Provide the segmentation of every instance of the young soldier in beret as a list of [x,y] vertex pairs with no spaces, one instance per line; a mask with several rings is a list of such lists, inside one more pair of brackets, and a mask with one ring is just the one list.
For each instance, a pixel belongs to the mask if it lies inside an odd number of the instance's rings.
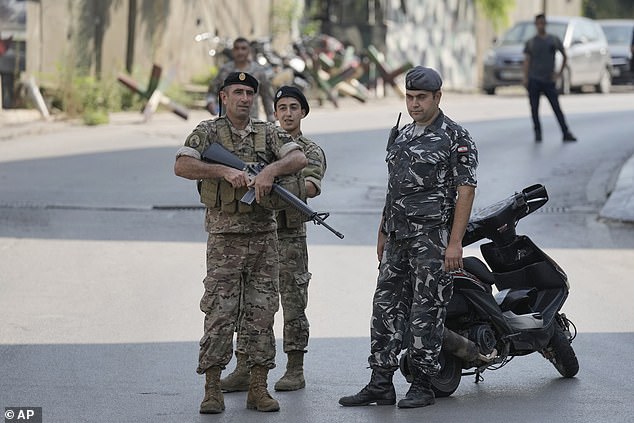
[[356,406],[373,404],[392,405],[396,403],[396,395],[392,379],[394,371],[399,367],[399,353],[406,346],[413,382],[405,397],[397,403],[400,408],[424,407],[436,402],[430,381],[440,368],[438,360],[442,342],[446,307],[452,296],[452,279],[449,272],[462,268],[462,240],[469,218],[476,186],[477,151],[474,143],[466,130],[446,116],[439,108],[442,80],[434,69],[417,66],[406,74],[406,105],[413,122],[405,126],[387,148],[388,188],[377,240],[377,255],[380,263],[378,281],[374,296],[371,326],[371,354],[368,359],[372,374],[370,382],[357,394],[341,398],[338,403],[345,406]]
[[[236,72],[227,75],[220,94],[227,115],[201,122],[187,138],[183,147],[178,151],[174,170],[176,175],[188,179],[202,181],[200,189],[201,201],[206,206],[205,225],[208,233],[207,252],[207,274],[204,280],[205,291],[200,303],[201,310],[205,313],[203,337],[200,342],[198,373],[206,375],[205,395],[200,407],[200,413],[221,413],[224,409],[224,400],[220,385],[220,374],[232,357],[233,332],[240,321],[250,338],[246,348],[250,377],[247,408],[263,411],[279,411],[279,404],[267,392],[267,377],[269,369],[275,367],[275,341],[273,333],[274,316],[279,307],[278,276],[278,247],[274,212],[258,204],[268,197],[275,177],[299,172],[308,163],[299,145],[285,132],[272,123],[251,119],[249,113],[259,83],[254,77],[244,72]],[[219,143],[246,162],[270,162],[253,180],[243,171],[217,164],[211,164],[201,160],[201,155],[211,143]],[[249,206],[239,201],[248,188],[254,189],[257,203]]]
[[[287,366],[285,374],[275,385],[276,391],[290,391],[304,388],[303,362],[309,338],[309,323],[305,312],[308,301],[308,287],[311,275],[308,269],[308,253],[306,239],[306,225],[301,214],[291,207],[277,213],[278,235],[280,246],[280,295],[284,321],[283,349],[287,356]],[[326,159],[323,150],[316,144],[301,133],[301,120],[307,116],[310,109],[307,101],[301,90],[292,86],[281,86],[274,96],[275,114],[280,124],[303,149],[309,164],[302,170],[306,191],[306,197],[313,198],[321,193],[321,182],[326,170]]]
[[[308,254],[306,242],[306,227],[302,215],[291,207],[277,212],[277,231],[279,242],[280,272],[279,287],[284,319],[284,334],[283,339],[284,351],[288,356],[286,373],[275,385],[276,391],[292,391],[306,387],[303,371],[303,362],[309,337],[309,323],[305,312],[308,300],[308,287],[311,275],[308,271]],[[305,185],[305,195],[299,196],[303,200],[319,195],[321,191],[321,181],[326,169],[326,158],[321,148],[301,133],[301,120],[309,113],[309,105],[304,95],[298,88],[290,86],[281,86],[274,96],[275,114],[282,128],[287,131],[296,143],[301,146],[308,160],[308,165],[301,171]],[[227,392],[248,390],[249,372],[245,346],[248,335],[239,329],[237,340],[236,353],[237,364],[235,370],[221,381],[221,388]]]

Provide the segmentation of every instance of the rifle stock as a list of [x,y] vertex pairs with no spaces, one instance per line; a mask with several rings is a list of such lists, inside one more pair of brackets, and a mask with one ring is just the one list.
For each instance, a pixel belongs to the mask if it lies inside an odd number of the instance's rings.
[[[257,175],[263,167],[261,164],[253,165],[249,165],[218,143],[212,143],[202,154],[202,159],[207,162],[224,165],[236,169],[246,171],[252,177]],[[344,238],[343,234],[337,231],[326,223],[325,220],[329,215],[329,213],[319,213],[313,210],[303,201],[296,196],[291,192],[279,185],[274,183],[272,187],[272,192],[277,195],[289,205],[297,210],[311,221],[318,225],[322,225],[340,239]],[[241,199],[241,202],[251,205],[255,199],[255,194],[254,189],[250,189]]]

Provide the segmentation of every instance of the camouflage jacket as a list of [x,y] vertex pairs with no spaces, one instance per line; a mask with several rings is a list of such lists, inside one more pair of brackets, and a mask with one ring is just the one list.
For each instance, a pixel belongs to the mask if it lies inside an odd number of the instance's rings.
[[[312,182],[317,190],[317,195],[321,194],[321,181],[325,173],[327,167],[325,154],[321,148],[315,143],[301,134],[294,141],[301,146],[308,161],[308,165],[302,170],[302,175],[306,182]],[[278,233],[279,238],[289,237],[306,236],[306,225],[302,222],[306,219],[290,215],[299,213],[290,207],[289,209],[282,210],[277,213]],[[302,224],[293,224],[297,219],[301,219]]]
[[[285,131],[271,123],[252,120],[244,130],[238,130],[230,124],[233,151],[238,157],[247,162],[261,161],[270,163],[281,158],[293,150],[301,148]],[[205,226],[208,233],[246,233],[276,230],[275,212],[255,204],[249,212],[228,213],[220,208],[208,206],[206,210]],[[225,116],[200,122],[187,138],[183,147],[178,150],[177,157],[183,155],[201,159],[202,152],[212,143],[221,142],[218,130],[218,124],[220,120],[228,120]],[[265,130],[265,148],[262,156],[256,152],[255,139],[258,130]]]
[[388,185],[385,205],[383,212],[383,232],[393,233],[398,240],[423,234],[432,229],[451,226],[457,193],[457,187],[463,185],[476,186],[476,169],[478,161],[476,146],[467,131],[440,112],[439,116],[419,134],[416,134],[416,124],[412,123],[405,126],[395,140],[388,148],[386,160],[388,167]]

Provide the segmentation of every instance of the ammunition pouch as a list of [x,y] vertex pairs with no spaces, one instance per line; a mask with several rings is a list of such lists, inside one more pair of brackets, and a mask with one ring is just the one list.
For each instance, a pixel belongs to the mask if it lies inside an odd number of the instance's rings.
[[292,207],[282,210],[278,211],[276,215],[278,230],[283,229],[294,229],[301,228],[304,223],[308,221],[308,217]]
[[216,179],[206,179],[201,181],[200,186],[200,192],[201,202],[209,208],[220,209],[224,212],[229,214],[238,213],[247,213],[252,211],[252,207],[239,201],[247,191],[246,187],[236,189],[230,184],[224,180]]
[[[293,175],[287,175],[276,178],[275,183],[289,191],[304,202],[306,199],[306,191],[304,179],[301,175],[297,174]],[[260,199],[260,206],[272,210],[280,210],[293,208],[290,205],[272,191],[269,195],[267,195]]]
[[219,206],[218,189],[220,183],[220,179],[206,179],[198,181],[198,190],[200,197],[201,203],[205,204],[206,207],[210,208],[214,208]]

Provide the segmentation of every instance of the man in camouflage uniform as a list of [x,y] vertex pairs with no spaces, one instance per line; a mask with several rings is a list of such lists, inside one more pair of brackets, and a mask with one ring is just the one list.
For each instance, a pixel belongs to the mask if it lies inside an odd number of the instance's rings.
[[[226,107],[226,116],[201,122],[187,138],[184,146],[178,152],[174,170],[176,175],[192,180],[201,180],[201,200],[206,206],[205,226],[208,233],[207,254],[207,274],[204,280],[205,291],[200,303],[201,310],[205,313],[204,334],[200,342],[198,373],[206,375],[205,396],[200,408],[200,413],[221,413],[224,409],[224,401],[220,386],[220,372],[231,359],[233,335],[239,316],[249,339],[246,346],[251,371],[247,408],[263,411],[278,411],[280,405],[267,392],[267,377],[269,369],[275,367],[275,341],[273,331],[274,315],[279,307],[278,276],[278,247],[274,212],[258,205],[268,199],[275,176],[296,173],[308,163],[300,147],[289,135],[271,123],[251,119],[248,114],[259,82],[249,74],[236,72],[229,75],[224,81],[220,96]],[[213,143],[220,143],[247,163],[260,162],[270,163],[252,180],[244,171],[202,161],[201,154]],[[248,188],[254,189],[257,204],[249,206],[239,201]]]
[[258,98],[260,98],[266,115],[266,120],[270,122],[275,122],[272,93],[272,91],[266,69],[254,61],[250,59],[251,48],[248,40],[242,37],[238,37],[233,43],[232,54],[233,59],[225,63],[220,69],[218,73],[209,86],[206,99],[208,111],[215,115],[219,113],[218,96],[224,80],[231,72],[243,72],[253,76],[259,81],[259,96],[256,92],[250,112],[251,117],[256,119],[259,118],[259,113]]
[[389,174],[387,195],[378,234],[377,253],[380,263],[378,281],[373,301],[373,311],[371,323],[371,354],[368,360],[373,373],[369,384],[355,395],[340,398],[339,403],[345,406],[373,405],[393,405],[397,400],[392,380],[393,374],[399,365],[399,353],[406,347],[413,381],[405,397],[397,405],[402,408],[424,407],[435,402],[430,380],[439,370],[438,358],[442,342],[446,307],[452,295],[452,279],[449,273],[462,267],[462,240],[470,215],[476,184],[477,151],[475,145],[467,131],[447,117],[439,108],[442,80],[434,69],[417,66],[406,74],[406,103],[408,112],[414,121],[403,128],[395,139],[390,138],[386,158]]
[[[309,324],[305,311],[308,300],[308,287],[311,275],[308,271],[308,254],[306,240],[306,227],[302,215],[291,207],[277,212],[280,266],[279,286],[284,318],[284,351],[288,356],[286,373],[275,385],[276,391],[292,391],[305,387],[305,380],[303,372],[303,361],[309,337]],[[322,148],[301,134],[301,120],[309,113],[309,105],[303,93],[295,87],[281,86],[276,93],[274,103],[276,117],[281,125],[302,148],[308,160],[308,165],[302,170],[305,186],[305,195],[299,196],[303,200],[319,195],[321,191],[321,181],[326,169],[326,160]],[[235,370],[221,381],[221,389],[226,392],[244,391],[248,389],[249,372],[245,344],[248,335],[239,329],[237,338],[236,355],[237,364]]]

